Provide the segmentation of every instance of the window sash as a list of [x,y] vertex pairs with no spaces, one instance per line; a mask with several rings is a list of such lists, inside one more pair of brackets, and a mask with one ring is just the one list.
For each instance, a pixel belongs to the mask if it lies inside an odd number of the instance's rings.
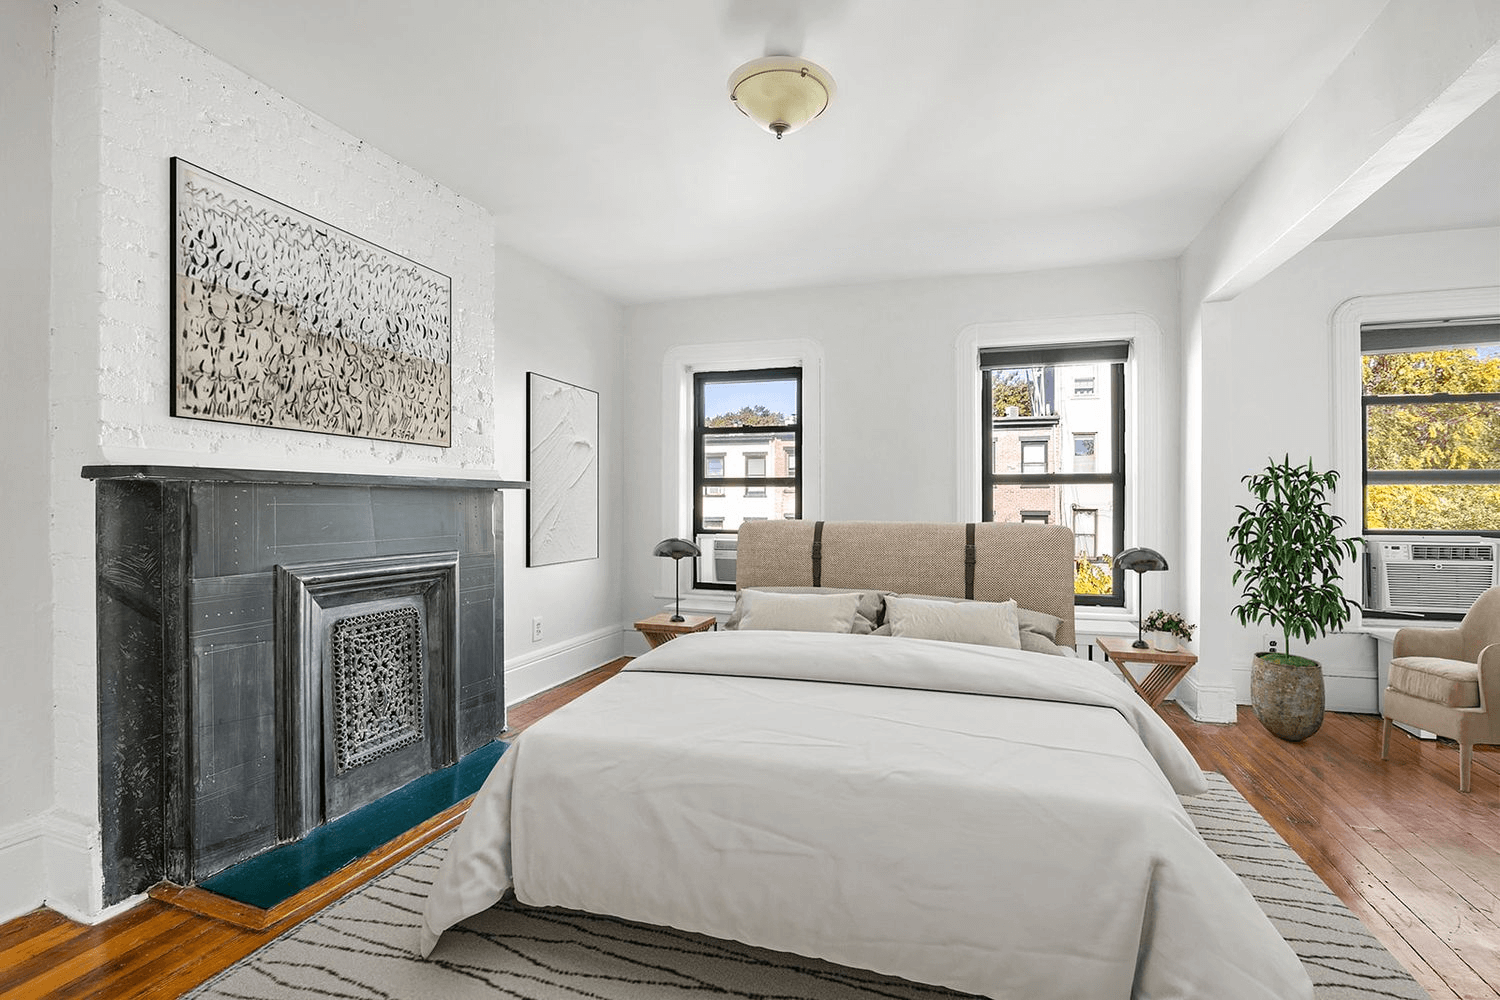
[[[1102,342],[1093,344],[1067,345],[1055,348],[987,348],[979,351],[982,374],[979,413],[981,432],[981,516],[984,521],[994,521],[994,487],[1001,485],[1042,486],[1080,484],[1106,484],[1112,487],[1112,536],[1108,552],[1123,552],[1126,516],[1125,393],[1125,363],[1129,354],[1129,342]],[[1091,362],[1108,363],[1107,371],[1100,374],[1109,380],[1113,413],[1110,440],[1113,455],[1112,472],[1098,473],[995,473],[992,371],[996,370]],[[1075,594],[1076,605],[1123,607],[1126,601],[1124,571],[1114,564],[1111,595]]]

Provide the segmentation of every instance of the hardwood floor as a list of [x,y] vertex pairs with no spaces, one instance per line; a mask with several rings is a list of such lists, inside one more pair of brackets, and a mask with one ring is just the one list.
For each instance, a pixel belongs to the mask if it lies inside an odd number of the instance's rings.
[[[1161,711],[1204,767],[1224,773],[1414,975],[1435,1000],[1500,1000],[1500,752],[1476,753],[1472,794],[1457,793],[1457,749],[1396,734],[1390,762],[1379,761],[1379,720],[1371,716],[1329,715],[1319,733],[1295,746],[1273,738],[1242,708],[1238,726],[1199,725],[1171,703]],[[333,900],[358,879],[371,877],[421,838],[408,836],[313,888],[296,908],[259,931],[152,899],[99,926],[79,925],[45,908],[0,926],[0,998],[173,998],[205,981]],[[510,709],[510,736],[613,675],[626,661],[621,659]]]

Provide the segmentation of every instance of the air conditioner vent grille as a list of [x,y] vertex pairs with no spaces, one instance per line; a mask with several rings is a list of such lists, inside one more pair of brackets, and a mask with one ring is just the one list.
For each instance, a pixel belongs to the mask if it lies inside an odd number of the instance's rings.
[[1415,562],[1389,564],[1386,568],[1389,603],[1393,610],[1427,611],[1466,608],[1493,583],[1493,571],[1489,566],[1473,564],[1447,566],[1441,570]]
[[1439,562],[1469,560],[1493,562],[1495,558],[1493,545],[1463,545],[1421,544],[1411,545],[1411,559],[1416,560]]

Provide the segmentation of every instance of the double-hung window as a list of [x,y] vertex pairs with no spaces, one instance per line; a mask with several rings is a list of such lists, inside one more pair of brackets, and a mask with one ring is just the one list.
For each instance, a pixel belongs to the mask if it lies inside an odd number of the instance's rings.
[[1500,529],[1500,322],[1491,320],[1433,325],[1365,326],[1360,333],[1361,346],[1364,525],[1365,531],[1464,532]]
[[[981,505],[983,520],[1064,524],[1075,530],[1076,603],[1119,606],[1124,604],[1123,573],[1114,566],[1112,554],[1124,549],[1125,501],[1125,370],[1130,344],[1112,341],[1049,346],[981,348],[978,360],[983,371],[981,403]],[[1060,458],[1066,446],[1073,459],[1065,469]]]
[[738,370],[694,373],[693,530],[703,556],[696,562],[695,587],[732,590],[735,582],[731,573],[737,528],[745,521],[801,517],[801,470],[795,458],[801,446],[801,368]]

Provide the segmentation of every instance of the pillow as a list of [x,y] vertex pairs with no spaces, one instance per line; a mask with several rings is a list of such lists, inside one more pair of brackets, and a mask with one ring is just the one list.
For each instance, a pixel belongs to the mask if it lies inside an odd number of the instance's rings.
[[853,632],[857,634],[867,634],[873,631],[882,612],[884,593],[879,591],[801,586],[758,587],[740,591],[736,594],[734,610],[722,626],[726,630],[740,629],[744,610],[742,595],[750,590],[767,593],[808,595],[857,594],[859,598]]
[[851,633],[854,628],[860,596],[857,592],[837,594],[783,594],[757,590],[741,591],[743,612],[737,627],[742,630],[773,630],[838,633]]
[[1016,605],[1014,601],[999,603],[971,601],[951,601],[891,596],[886,599],[886,619],[892,635],[1017,649],[1021,647]]
[[[1064,648],[1056,645],[1057,633],[1063,620],[1052,615],[1023,608],[1017,607],[1018,626],[1022,636],[1022,648],[1032,651],[1057,654]],[[893,596],[954,603],[969,602],[964,598],[911,594],[892,595]],[[1029,647],[1024,639],[1029,632],[1036,639],[1045,640],[1045,644],[1033,641]]]

